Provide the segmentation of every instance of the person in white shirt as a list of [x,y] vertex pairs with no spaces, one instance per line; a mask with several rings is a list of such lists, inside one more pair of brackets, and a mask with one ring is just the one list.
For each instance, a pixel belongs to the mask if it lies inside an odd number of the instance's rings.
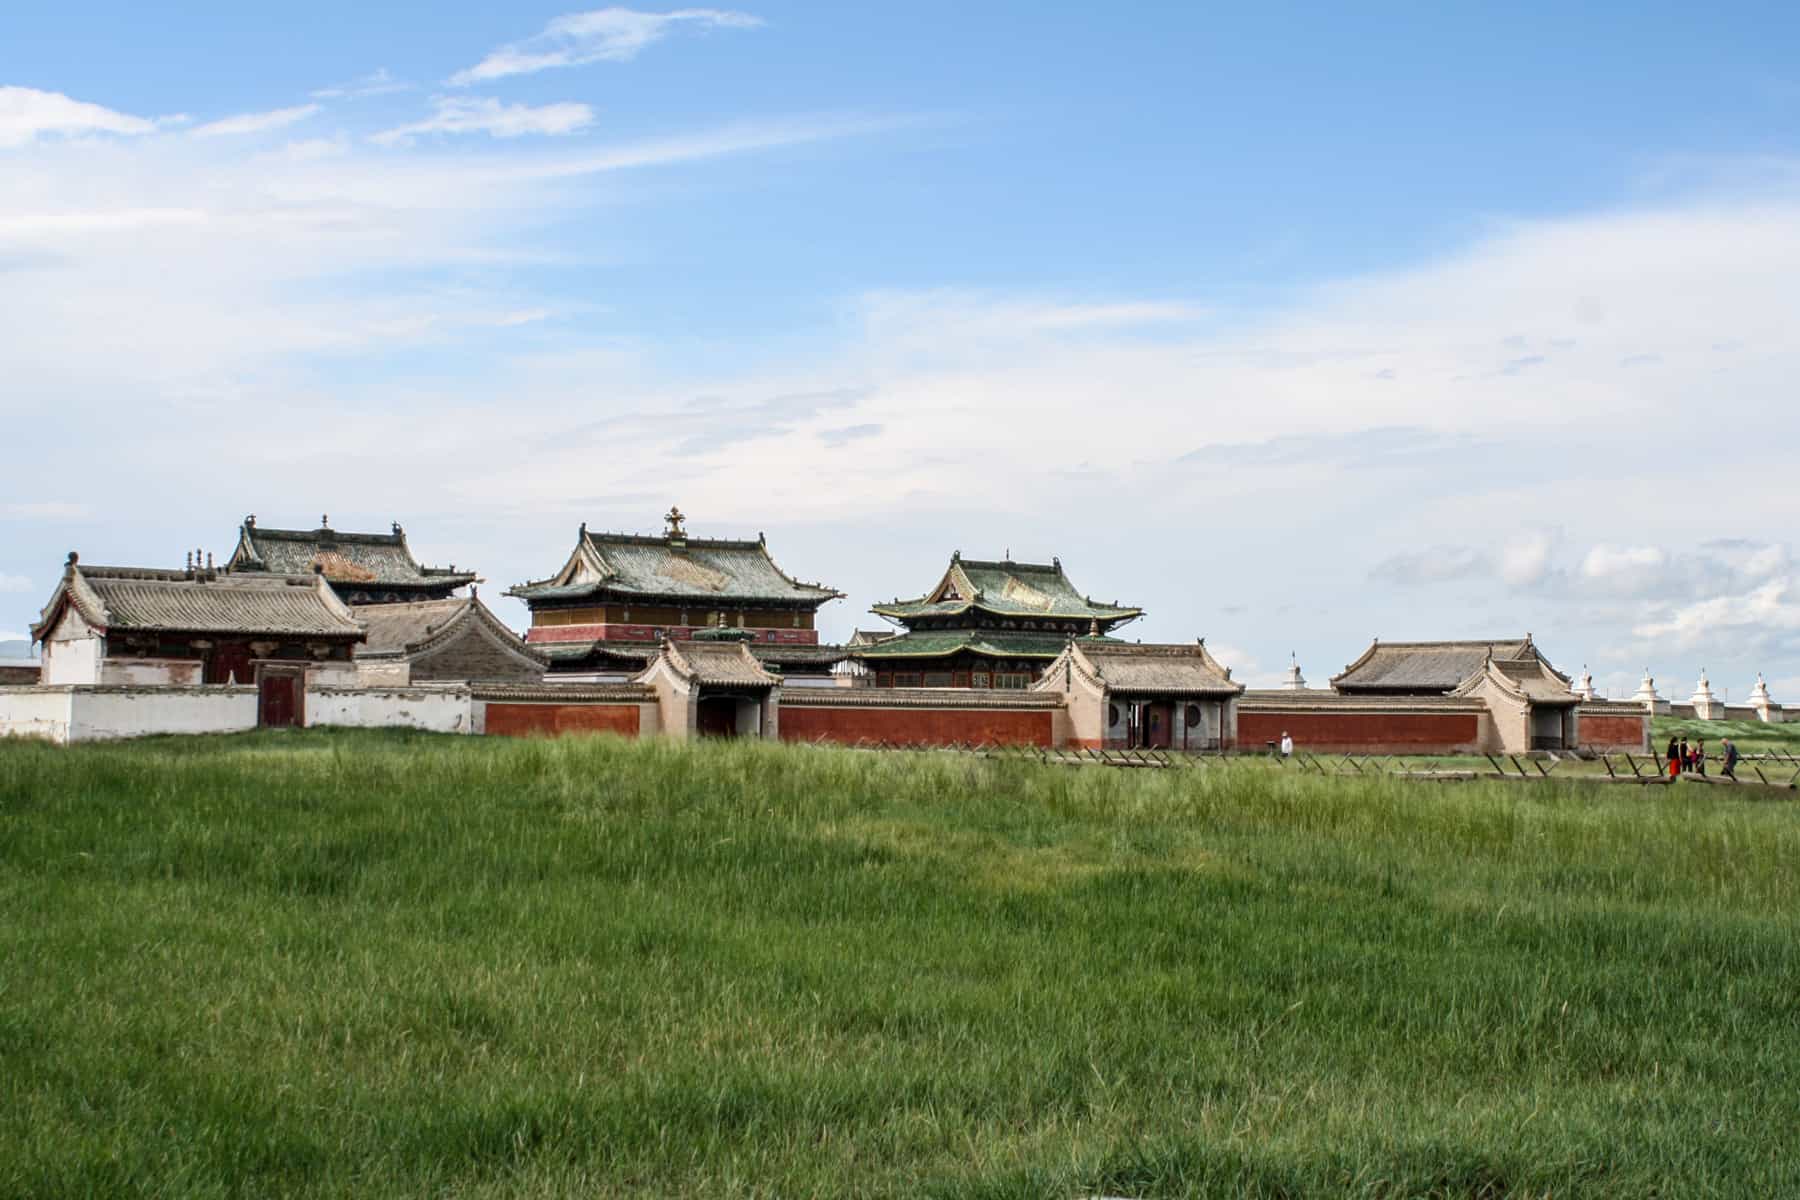
[[1294,749],[1294,743],[1292,738],[1287,731],[1283,731],[1280,739],[1279,750],[1281,757],[1287,758],[1292,756]]

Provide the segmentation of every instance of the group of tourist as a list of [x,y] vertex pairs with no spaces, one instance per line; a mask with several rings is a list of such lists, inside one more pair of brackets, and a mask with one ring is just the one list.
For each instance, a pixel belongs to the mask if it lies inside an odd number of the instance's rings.
[[[1691,748],[1686,736],[1672,737],[1668,741],[1667,752],[1668,773],[1672,780],[1683,774],[1695,774],[1702,777],[1706,775],[1706,753],[1704,740],[1697,740]],[[1722,743],[1722,776],[1735,779],[1735,768],[1739,758],[1739,752],[1730,738],[1723,738]]]

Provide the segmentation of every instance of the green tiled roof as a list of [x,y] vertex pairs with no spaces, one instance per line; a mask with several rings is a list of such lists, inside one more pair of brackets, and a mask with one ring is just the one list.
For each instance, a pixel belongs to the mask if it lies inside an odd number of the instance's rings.
[[726,601],[743,604],[770,604],[813,608],[842,594],[834,589],[793,579],[776,565],[763,541],[663,537],[591,533],[583,524],[574,553],[557,574],[547,579],[515,586],[506,593],[533,602],[610,596],[623,600]]
[[936,588],[917,600],[874,605],[873,613],[903,623],[934,616],[954,616],[978,610],[1004,617],[1098,621],[1107,627],[1142,615],[1140,608],[1093,602],[1079,592],[1064,573],[1059,560],[1044,564],[962,559],[959,553]]
[[476,573],[422,566],[413,558],[400,525],[394,523],[391,534],[344,532],[324,526],[314,530],[289,530],[258,526],[252,516],[241,525],[239,541],[228,566],[233,571],[265,571],[273,574],[310,575],[317,567],[333,584],[360,585],[393,589],[440,590],[476,581]]
[[[1039,633],[1020,633],[975,629],[909,632],[888,640],[850,650],[849,657],[871,661],[914,658],[945,657],[964,651],[999,658],[1039,658],[1047,660],[1056,658],[1068,643],[1066,635],[1053,632]],[[1113,640],[1084,638],[1084,642]]]

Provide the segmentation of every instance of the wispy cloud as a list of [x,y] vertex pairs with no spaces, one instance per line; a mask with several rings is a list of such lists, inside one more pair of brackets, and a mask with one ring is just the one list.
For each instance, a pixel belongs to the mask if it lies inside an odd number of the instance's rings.
[[85,504],[55,501],[11,503],[0,505],[0,518],[12,520],[75,520],[84,519],[92,515],[91,506]]
[[318,102],[262,112],[241,114],[198,125],[191,131],[193,136],[204,137],[251,135],[284,128],[305,120],[319,113],[323,108]]
[[381,68],[358,79],[318,89],[310,93],[311,98],[319,100],[336,99],[353,99],[395,93],[409,90],[415,85],[393,77],[385,68]]
[[76,100],[64,94],[17,86],[0,86],[0,148],[24,146],[43,136],[73,137],[101,133],[139,137],[153,132],[160,126],[158,121],[123,113],[95,104]]
[[611,7],[603,9],[567,14],[552,20],[541,33],[525,40],[498,47],[477,64],[453,75],[448,82],[453,86],[465,86],[516,75],[597,62],[630,60],[650,45],[683,28],[699,32],[727,28],[744,29],[762,25],[761,19],[741,12],[712,9],[683,9],[663,14]]
[[370,141],[387,146],[405,144],[423,136],[481,133],[500,138],[510,138],[532,135],[566,135],[585,128],[593,122],[593,111],[588,105],[574,102],[555,103],[534,107],[522,104],[507,104],[493,98],[438,97],[434,102],[436,111],[430,118],[372,135]]

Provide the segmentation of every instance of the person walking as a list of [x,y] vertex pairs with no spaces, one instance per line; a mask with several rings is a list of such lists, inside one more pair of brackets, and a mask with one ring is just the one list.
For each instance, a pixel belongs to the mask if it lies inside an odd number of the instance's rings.
[[1722,740],[1723,749],[1722,756],[1723,760],[1722,775],[1736,782],[1735,773],[1735,768],[1740,756],[1735,743],[1728,737]]
[[1680,748],[1677,738],[1672,736],[1668,742],[1667,751],[1667,766],[1669,778],[1673,780],[1679,776],[1680,768]]
[[1279,753],[1284,760],[1292,757],[1294,750],[1294,741],[1288,731],[1283,731],[1279,743]]
[[1692,759],[1691,752],[1687,738],[1683,736],[1680,741],[1680,757],[1681,771],[1685,773],[1690,772],[1692,765]]
[[1695,746],[1693,757],[1693,769],[1696,774],[1702,777],[1706,776],[1705,755],[1705,744],[1703,740],[1697,740]]

